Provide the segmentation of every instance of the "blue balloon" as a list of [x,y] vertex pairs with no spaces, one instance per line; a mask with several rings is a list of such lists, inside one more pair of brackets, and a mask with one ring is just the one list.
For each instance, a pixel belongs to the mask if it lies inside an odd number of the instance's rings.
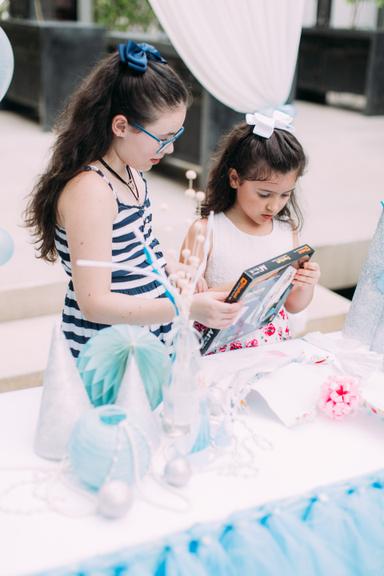
[[0,26],[0,102],[7,91],[11,81],[13,75],[14,67],[14,60],[13,51],[10,42],[3,29]]
[[9,261],[13,254],[14,248],[14,243],[12,238],[8,232],[0,227],[0,266],[3,265]]

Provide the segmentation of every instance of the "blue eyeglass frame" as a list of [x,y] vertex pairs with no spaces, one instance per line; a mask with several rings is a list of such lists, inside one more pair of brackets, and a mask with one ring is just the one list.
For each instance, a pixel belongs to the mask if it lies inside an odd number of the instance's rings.
[[130,122],[131,125],[160,143],[160,147],[156,150],[156,154],[157,154],[166,148],[166,147],[174,142],[182,135],[184,131],[184,127],[181,127],[171,138],[164,140],[159,138],[145,129],[144,127],[139,124],[135,122]]

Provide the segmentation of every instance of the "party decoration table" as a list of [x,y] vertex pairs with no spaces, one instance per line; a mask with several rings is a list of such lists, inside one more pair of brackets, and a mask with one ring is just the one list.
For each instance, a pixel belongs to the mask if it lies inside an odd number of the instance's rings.
[[[33,574],[67,575],[76,573],[105,575],[114,574],[160,574],[205,575],[266,573],[286,576],[336,574],[360,575],[384,573],[384,454],[383,447],[384,421],[365,410],[340,422],[331,420],[321,413],[313,420],[287,429],[255,393],[249,400],[250,413],[246,418],[257,434],[270,442],[273,450],[255,450],[255,464],[260,469],[257,475],[224,475],[215,470],[194,473],[187,485],[179,490],[190,503],[187,509],[177,511],[171,494],[161,502],[170,509],[154,506],[136,496],[126,516],[113,520],[95,515],[74,519],[46,510],[30,510],[29,514],[0,512],[1,554],[0,573],[10,576]],[[39,459],[33,452],[33,436],[42,391],[36,388],[0,395],[0,510],[4,509],[10,485],[21,490],[16,500],[21,509],[28,501],[22,481],[39,469],[54,469],[59,465]],[[266,354],[264,348],[241,350],[204,358],[203,365],[211,375],[245,369]],[[308,342],[299,339],[268,347],[276,352],[276,359],[285,354],[297,357],[314,349]]]

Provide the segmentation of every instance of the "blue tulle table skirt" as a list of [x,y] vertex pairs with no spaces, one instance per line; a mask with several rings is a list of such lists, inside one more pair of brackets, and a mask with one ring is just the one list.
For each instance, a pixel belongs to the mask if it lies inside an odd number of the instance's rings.
[[151,542],[139,547],[126,549],[60,569],[44,572],[46,576],[80,575],[85,576],[248,576],[384,576],[384,470],[372,475],[325,487],[300,497],[274,502],[234,514],[223,522],[196,525],[187,531],[171,535],[161,541]]

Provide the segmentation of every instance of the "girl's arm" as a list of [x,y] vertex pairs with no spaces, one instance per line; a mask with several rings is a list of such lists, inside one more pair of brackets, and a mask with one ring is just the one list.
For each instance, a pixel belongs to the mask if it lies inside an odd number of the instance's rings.
[[[198,240],[198,236],[206,237],[208,220],[206,218],[202,218],[195,221],[190,227],[183,241],[180,251],[179,259],[181,263],[186,264],[187,260],[183,255],[184,250],[189,250],[191,254],[192,254],[198,258],[199,262],[203,259],[203,251],[204,243]],[[196,292],[200,293],[208,290],[208,286],[204,277],[205,269],[199,279],[196,286]],[[209,259],[211,251],[211,242],[210,245],[207,260]],[[218,291],[221,291],[219,287]]]
[[[153,299],[136,296],[132,296],[111,292],[111,273],[110,269],[80,267],[76,265],[77,259],[88,259],[112,261],[112,224],[117,212],[116,202],[112,192],[102,179],[96,173],[84,172],[72,179],[67,185],[60,196],[58,208],[58,219],[60,224],[66,231],[72,266],[72,277],[77,300],[81,311],[88,320],[99,323],[108,324],[126,323],[140,325],[145,325],[170,322],[174,316],[174,308],[167,298]],[[222,302],[221,296],[214,293],[195,295],[191,310],[194,318],[212,327],[221,328],[230,324],[238,312],[237,306]]]
[[302,267],[298,269],[293,281],[294,285],[286,301],[285,307],[289,313],[298,313],[306,308],[312,300],[315,286],[318,282],[320,277],[320,267],[316,262],[306,261]]

